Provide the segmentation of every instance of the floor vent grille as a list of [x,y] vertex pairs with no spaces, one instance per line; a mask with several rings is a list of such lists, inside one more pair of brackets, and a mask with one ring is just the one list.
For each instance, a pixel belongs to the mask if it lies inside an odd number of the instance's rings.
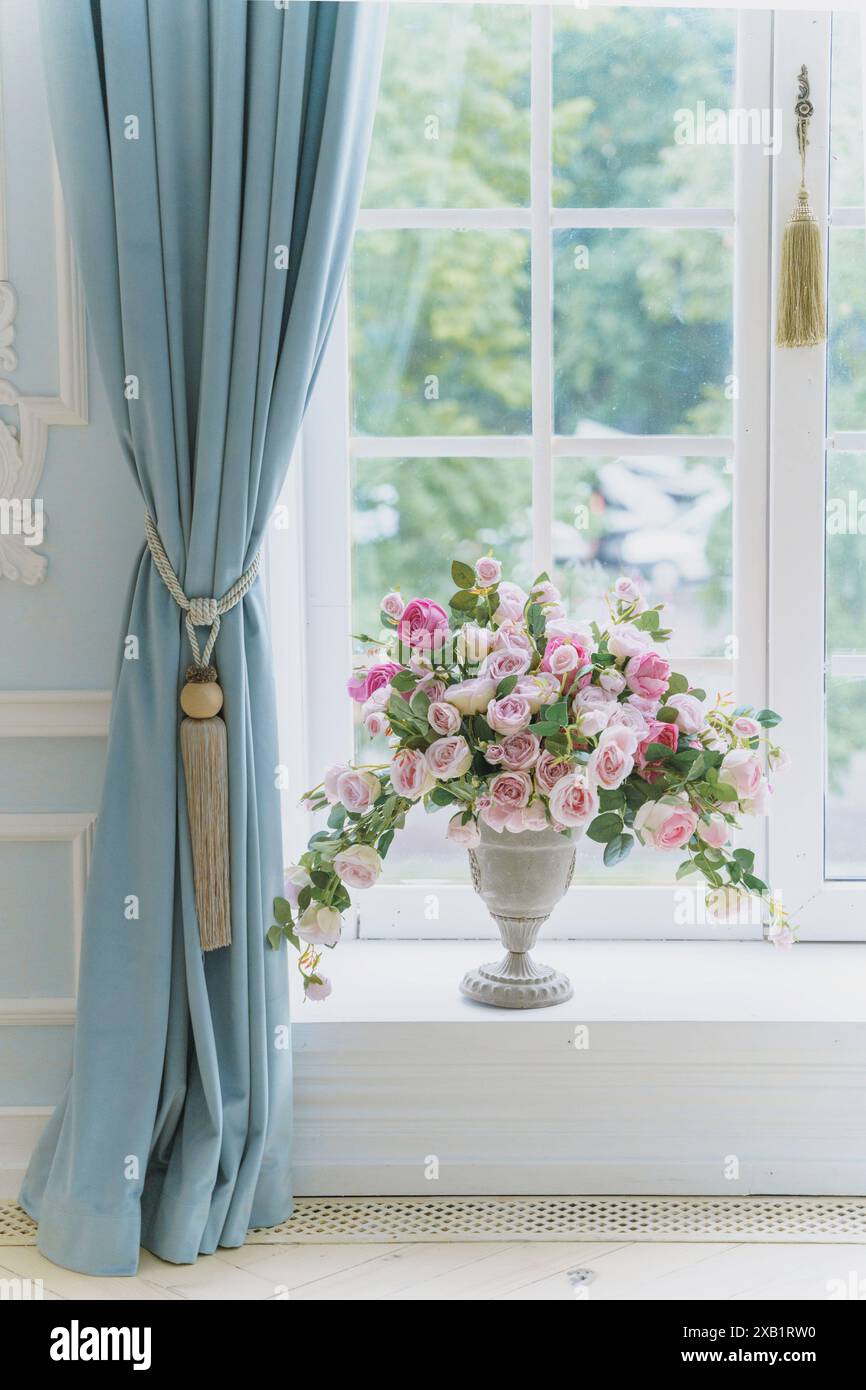
[[[866,1244],[866,1200],[860,1198],[730,1197],[564,1197],[300,1198],[293,1216],[277,1226],[249,1231],[247,1244],[396,1243],[498,1241],[698,1242],[835,1243]],[[0,1245],[35,1245],[36,1225],[14,1202],[0,1202]]]

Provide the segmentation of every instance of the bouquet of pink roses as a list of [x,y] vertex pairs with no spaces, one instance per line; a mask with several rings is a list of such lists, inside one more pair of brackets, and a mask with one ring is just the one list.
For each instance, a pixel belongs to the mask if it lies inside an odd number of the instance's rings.
[[730,914],[744,894],[767,898],[771,940],[787,946],[794,938],[784,909],[754,872],[754,852],[730,847],[739,814],[764,815],[770,792],[765,768],[780,769],[786,757],[767,735],[781,719],[770,709],[733,708],[721,695],[711,704],[658,650],[671,634],[661,623],[662,604],[650,608],[634,580],[621,578],[607,595],[606,625],[568,618],[555,585],[542,573],[527,592],[502,578],[499,561],[486,555],[473,568],[457,560],[450,569],[456,587],[448,612],[430,598],[414,598],[405,605],[396,591],[382,600],[379,637],[364,636],[369,658],[348,684],[369,734],[389,738],[389,763],[334,766],[303,799],[314,812],[330,808],[326,828],[314,834],[299,862],[286,870],[284,896],[276,898],[269,940],[276,948],[285,937],[298,949],[307,998],[324,998],[331,986],[319,970],[322,948],[337,945],[350,891],[375,884],[396,832],[414,805],[450,809],[447,837],[465,848],[479,843],[479,820],[501,834],[531,833],[550,826],[565,835],[584,832],[602,846],[604,864],[615,865],[630,853],[636,841],[655,850],[682,852],[677,879],[696,873],[706,884],[716,912]]

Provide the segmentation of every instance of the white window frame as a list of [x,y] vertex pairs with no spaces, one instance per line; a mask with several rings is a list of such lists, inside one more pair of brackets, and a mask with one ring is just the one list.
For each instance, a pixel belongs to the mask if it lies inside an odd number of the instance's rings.
[[[295,702],[284,723],[292,795],[319,780],[327,765],[352,758],[353,730],[344,681],[351,667],[350,484],[354,458],[531,457],[533,470],[534,558],[537,569],[549,567],[554,458],[575,453],[574,438],[553,435],[552,232],[563,227],[732,227],[734,235],[734,374],[738,384],[732,437],[628,436],[616,440],[618,453],[635,455],[659,451],[730,459],[733,467],[734,550],[733,601],[734,660],[679,662],[681,669],[700,668],[702,683],[716,666],[720,683],[739,699],[772,704],[774,690],[785,719],[784,740],[798,755],[769,823],[755,820],[737,840],[755,850],[758,869],[781,888],[787,904],[799,908],[822,870],[819,835],[805,859],[798,848],[797,827],[804,805],[822,805],[824,755],[802,759],[823,724],[822,682],[813,680],[807,700],[801,700],[803,617],[823,635],[823,527],[801,502],[824,483],[814,444],[823,431],[823,352],[784,354],[771,347],[776,264],[767,254],[792,206],[792,141],[783,140],[782,153],[771,160],[757,144],[737,145],[735,209],[583,209],[550,207],[552,5],[537,5],[532,12],[531,203],[529,209],[362,209],[357,228],[521,228],[530,232],[533,277],[531,298],[533,429],[529,437],[351,437],[349,413],[347,295],[343,295],[304,429],[288,508],[300,523],[270,571],[278,628],[284,587],[303,570],[304,658],[277,661],[281,711]],[[808,63],[815,93],[829,93],[829,14],[739,11],[736,106],[791,110],[792,55]],[[761,926],[675,926],[674,895],[682,886],[574,885],[549,934],[601,938],[756,939]],[[358,896],[356,928],[366,938],[492,937],[496,928],[468,884],[414,881],[380,886]],[[860,885],[821,883],[819,899],[832,902],[832,919],[810,907],[802,935],[852,939],[865,933],[855,920]],[[812,135],[812,169],[827,167],[827,103],[818,101]],[[294,813],[286,857],[296,857],[309,829]],[[580,438],[581,455],[610,453],[610,438]],[[771,517],[769,488],[771,444],[776,486]],[[848,923],[841,890],[854,889]],[[769,410],[770,400],[795,405],[783,413]],[[781,457],[797,476],[796,488],[778,462]],[[812,200],[822,218],[818,177]],[[785,692],[798,691],[796,708]]]

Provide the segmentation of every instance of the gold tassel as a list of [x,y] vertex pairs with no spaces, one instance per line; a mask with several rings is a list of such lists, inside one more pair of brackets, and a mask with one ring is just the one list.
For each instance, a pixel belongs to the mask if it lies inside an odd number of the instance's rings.
[[805,184],[805,162],[808,143],[808,125],[814,110],[809,94],[808,70],[804,64],[798,78],[798,99],[795,105],[798,147],[801,160],[801,183],[797,205],[783,233],[778,294],[776,342],[779,347],[806,347],[818,345],[826,340],[824,278],[821,229],[809,204],[809,197]]
[[229,858],[228,772],[226,725],[219,714],[224,699],[213,667],[189,667],[180,699],[186,718],[181,721],[180,739],[185,775],[197,912],[201,947],[207,951],[231,945]]
[[798,205],[785,228],[783,236],[779,284],[776,342],[779,347],[805,347],[818,345],[826,339],[823,262],[821,230],[809,204],[807,191],[803,186],[798,197]]

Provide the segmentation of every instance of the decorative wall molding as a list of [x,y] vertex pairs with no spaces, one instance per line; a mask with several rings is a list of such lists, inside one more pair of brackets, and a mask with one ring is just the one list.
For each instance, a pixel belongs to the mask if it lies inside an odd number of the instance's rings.
[[[77,994],[78,971],[87,879],[92,850],[95,815],[85,812],[63,813],[0,813],[0,843],[55,842],[68,843],[70,847],[71,888],[70,925],[72,934],[73,994]],[[73,1022],[75,1010],[74,998],[26,997],[0,1000],[0,1026],[44,1026]]]
[[[16,510],[34,505],[45,463],[49,426],[82,426],[88,424],[86,322],[83,290],[68,230],[56,161],[52,154],[51,177],[54,229],[59,379],[58,395],[23,395],[6,375],[0,375],[0,405],[17,410],[17,426],[0,419],[0,502],[4,502],[4,514],[0,519],[0,577],[30,585],[44,580],[48,559],[20,534],[11,533],[10,518]],[[0,373],[12,373],[18,367],[14,346],[14,321],[18,305],[16,293],[8,278],[7,230],[2,85],[0,81]]]
[[0,691],[0,738],[68,738],[72,737],[103,738],[108,734],[112,698],[110,691]]

